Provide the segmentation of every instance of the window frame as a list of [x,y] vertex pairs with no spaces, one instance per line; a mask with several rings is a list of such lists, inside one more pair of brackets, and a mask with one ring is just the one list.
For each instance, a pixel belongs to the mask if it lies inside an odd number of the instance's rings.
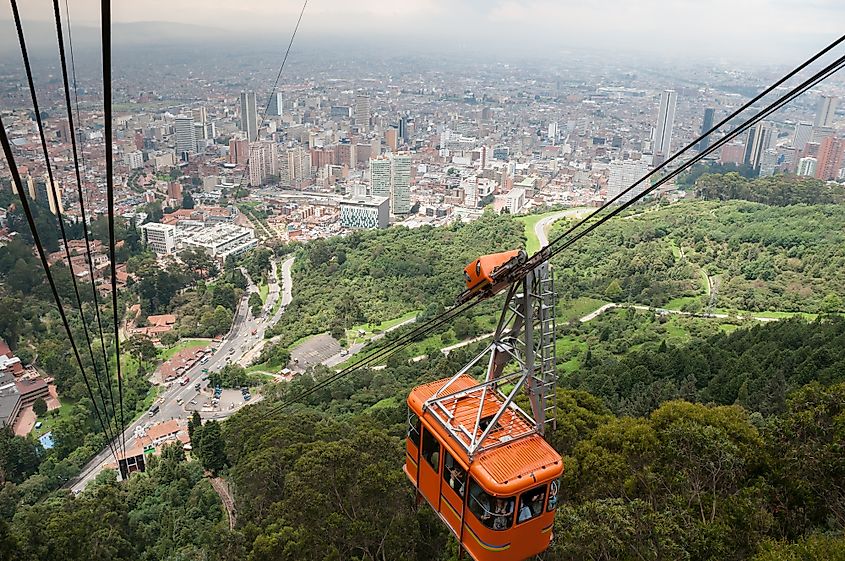
[[[560,479],[555,479],[550,482],[549,487],[549,491],[546,498],[546,512],[551,512],[555,511],[557,507],[559,502],[559,498],[561,482]],[[552,502],[554,498],[554,503]]]
[[[484,489],[471,475],[468,482],[469,490],[467,497],[468,509],[476,520],[487,529],[494,531],[505,531],[513,528],[515,517],[515,497],[500,497],[488,494]],[[476,488],[487,500],[488,505],[493,508],[493,501],[500,499],[510,504],[510,512],[503,515],[487,508],[477,499],[479,495],[475,492]],[[486,519],[482,519],[476,511],[478,509],[472,506],[474,501],[488,516],[490,520],[489,525]],[[505,528],[495,528],[495,522],[497,518],[503,518],[508,522]]]
[[[422,426],[420,418],[414,411],[409,408],[408,411],[406,437],[411,442],[419,449],[421,444],[421,430]],[[411,437],[412,431],[416,433],[416,438],[414,441]],[[411,420],[415,418],[415,422]]]
[[[467,481],[467,471],[454,457],[449,450],[445,450],[444,453],[443,470],[442,477],[447,486],[451,489],[462,499],[463,499],[466,493]],[[450,479],[450,467],[456,468],[460,470],[463,478],[459,479],[460,487],[460,491],[452,486]],[[452,465],[448,466],[450,459]]]
[[[442,462],[442,449],[443,447],[441,443],[433,432],[424,426],[422,426],[420,453],[427,463],[436,473],[440,473],[440,465]],[[427,452],[427,446],[426,439],[427,435],[438,447],[430,453]],[[430,458],[436,452],[438,455],[437,465],[433,465]]]
[[[544,508],[547,504],[549,485],[545,483],[520,493],[517,514],[517,525],[528,522],[540,516],[546,512]],[[538,493],[543,493],[543,497],[539,503],[539,512],[535,513],[531,506],[530,497]],[[528,499],[529,509],[531,512],[531,516],[523,520],[520,520],[520,515],[524,503],[522,502]]]

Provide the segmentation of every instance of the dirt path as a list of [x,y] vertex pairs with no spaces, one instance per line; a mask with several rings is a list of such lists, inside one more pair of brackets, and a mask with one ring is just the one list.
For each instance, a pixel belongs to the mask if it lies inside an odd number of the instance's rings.
[[236,524],[236,512],[233,499],[229,485],[226,481],[219,477],[214,477],[208,476],[212,486],[222,501],[228,519],[230,531],[234,529]]

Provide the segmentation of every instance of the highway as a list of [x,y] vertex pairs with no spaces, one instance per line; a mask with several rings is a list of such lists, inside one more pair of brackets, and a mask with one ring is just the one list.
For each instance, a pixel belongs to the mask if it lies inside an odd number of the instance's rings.
[[535,225],[534,232],[539,242],[540,249],[544,247],[549,243],[547,235],[550,228],[553,223],[565,217],[572,217],[581,218],[593,209],[583,208],[574,208],[558,212],[545,217],[538,221]]
[[[227,362],[240,363],[245,355],[255,355],[254,349],[264,345],[264,331],[278,320],[291,299],[292,289],[291,269],[294,260],[291,256],[282,265],[282,288],[276,281],[276,265],[274,261],[270,277],[268,297],[258,318],[252,317],[247,302],[250,294],[259,290],[252,282],[238,304],[230,332],[224,336],[214,353],[205,364],[199,362],[186,372],[191,382],[184,386],[174,381],[156,400],[160,410],[153,416],[145,413],[129,425],[124,433],[127,451],[135,446],[135,431],[137,427],[152,423],[181,418],[186,420],[194,410],[199,410],[210,394],[202,392],[208,386],[208,380],[202,380],[204,368],[210,372],[222,369]],[[102,469],[103,464],[115,461],[108,446],[91,460],[69,486],[75,492],[80,492]],[[234,413],[237,409],[221,408],[220,411],[200,413],[204,419],[222,419]],[[282,306],[271,318],[267,318],[281,294]],[[194,390],[198,380],[201,385],[201,391]],[[257,395],[251,402],[259,401]],[[233,390],[239,396],[241,392]]]

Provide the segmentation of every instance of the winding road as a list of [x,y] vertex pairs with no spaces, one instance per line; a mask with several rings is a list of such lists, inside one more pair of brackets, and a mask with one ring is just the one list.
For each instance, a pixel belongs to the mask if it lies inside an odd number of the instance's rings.
[[[154,415],[144,414],[129,424],[123,434],[127,451],[135,446],[135,429],[146,424],[173,419],[187,419],[191,412],[191,401],[200,406],[200,401],[205,399],[203,392],[209,382],[203,379],[203,370],[214,371],[222,369],[229,362],[237,363],[244,362],[244,357],[256,354],[255,349],[264,346],[264,332],[278,320],[291,299],[292,287],[291,268],[295,260],[291,257],[282,263],[282,287],[277,282],[275,263],[270,278],[268,297],[259,316],[253,318],[247,303],[250,294],[259,290],[252,282],[239,303],[234,316],[232,328],[205,363],[198,362],[186,372],[191,382],[183,386],[174,382],[161,393],[157,401],[159,409]],[[99,474],[105,464],[114,461],[110,448],[106,447],[86,464],[78,476],[70,481],[68,486],[75,492],[80,492]],[[239,410],[235,408],[201,414],[203,418],[223,419]],[[276,313],[269,317],[276,301],[281,295],[282,303]],[[250,403],[255,403],[261,399],[256,395]],[[200,392],[195,389],[195,383],[200,383]]]

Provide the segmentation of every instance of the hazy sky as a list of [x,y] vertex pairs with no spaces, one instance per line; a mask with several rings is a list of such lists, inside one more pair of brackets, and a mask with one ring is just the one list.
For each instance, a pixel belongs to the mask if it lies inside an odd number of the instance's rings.
[[[519,49],[524,52],[589,47],[606,50],[622,49],[645,53],[680,55],[790,64],[832,40],[845,29],[845,1],[841,0],[309,0],[300,30],[301,38],[331,37],[353,41],[372,39],[434,45],[441,51],[454,44],[459,57],[462,47],[471,46],[481,50]],[[246,32],[273,32],[288,37],[302,4],[301,0],[114,0],[113,19],[117,22],[165,21],[216,28],[213,33],[234,35]],[[74,24],[97,24],[99,2],[91,0],[69,0]],[[24,20],[52,18],[49,0],[20,0]],[[7,3],[0,11],[0,19],[11,17]]]

